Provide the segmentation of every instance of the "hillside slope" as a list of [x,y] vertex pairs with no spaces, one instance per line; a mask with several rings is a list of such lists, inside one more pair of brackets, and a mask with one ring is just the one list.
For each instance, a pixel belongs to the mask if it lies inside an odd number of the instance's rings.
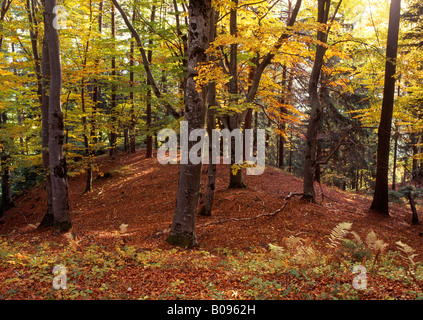
[[[412,299],[422,295],[412,282],[398,282],[389,270],[385,276],[374,275],[372,289],[361,293],[342,285],[351,282],[354,275],[349,268],[320,265],[319,269],[296,268],[292,259],[280,261],[271,258],[269,244],[282,246],[291,235],[302,239],[322,253],[333,253],[328,245],[331,230],[341,222],[353,222],[353,229],[363,239],[372,230],[389,245],[387,250],[397,250],[395,242],[401,241],[413,247],[418,255],[415,261],[420,261],[423,253],[422,225],[411,225],[411,214],[407,205],[392,205],[391,218],[384,218],[369,212],[370,198],[322,186],[323,200],[320,187],[316,186],[318,203],[314,204],[292,197],[281,212],[273,216],[247,220],[219,222],[233,218],[245,218],[273,212],[283,206],[288,193],[300,193],[303,187],[301,180],[278,169],[267,168],[262,176],[245,176],[248,189],[228,190],[228,166],[219,166],[215,202],[212,217],[197,216],[197,235],[200,247],[191,251],[173,247],[166,242],[166,231],[171,225],[176,195],[179,167],[175,165],[161,166],[156,159],[145,159],[145,153],[140,151],[133,155],[119,154],[114,161],[106,156],[97,159],[100,170],[94,182],[94,191],[84,195],[85,179],[84,171],[70,179],[69,188],[74,240],[53,233],[51,229],[37,230],[36,226],[42,219],[46,204],[45,194],[42,185],[16,200],[16,206],[5,214],[0,225],[0,262],[0,299],[63,299],[85,298],[94,299],[110,298],[115,299],[137,298],[148,299],[219,299],[223,298],[256,299],[324,299],[339,298],[382,299],[389,298]],[[70,289],[62,293],[51,289],[52,268],[58,263],[72,267]],[[394,274],[403,274],[405,269],[398,265]],[[202,183],[205,187],[207,174],[204,167]],[[128,224],[127,230],[119,232],[121,224]],[[40,282],[33,279],[48,279]]]
[[[98,159],[100,173],[94,181],[94,192],[83,195],[85,179],[84,172],[69,179],[70,205],[74,233],[83,241],[101,242],[118,229],[122,223],[128,224],[127,232],[130,236],[126,238],[127,243],[142,246],[166,246],[163,238],[151,237],[156,233],[170,227],[176,197],[177,181],[179,169],[178,165],[163,166],[154,159],[144,159],[144,152],[140,151],[133,155],[119,154],[115,160],[104,157]],[[403,241],[412,244],[417,251],[423,252],[422,226],[414,226],[410,224],[411,214],[407,204],[391,205],[391,218],[386,218],[376,215],[368,210],[371,201],[369,197],[354,194],[323,186],[323,203],[320,187],[316,185],[317,199],[318,205],[301,201],[298,196],[291,199],[283,211],[273,217],[267,217],[246,221],[231,221],[221,224],[212,225],[198,230],[198,238],[201,246],[207,249],[226,246],[243,248],[253,246],[266,246],[269,242],[280,243],[285,236],[300,235],[322,242],[327,237],[334,226],[341,222],[352,222],[355,230],[361,235],[373,230],[387,242]],[[228,190],[228,166],[220,165],[217,171],[216,195],[212,217],[198,217],[197,224],[201,225],[205,223],[233,218],[251,217],[265,213],[272,213],[283,205],[284,199],[290,192],[300,193],[302,189],[302,180],[275,168],[267,168],[262,176],[245,176],[248,189]],[[31,230],[31,237],[35,234],[44,237],[49,237],[51,232],[47,230],[33,230],[35,225],[42,219],[46,204],[45,193],[40,186],[17,199],[15,208],[6,213],[2,219],[5,223],[0,226],[0,235],[13,233],[13,237],[24,237]],[[206,168],[203,168],[203,191],[206,183]]]

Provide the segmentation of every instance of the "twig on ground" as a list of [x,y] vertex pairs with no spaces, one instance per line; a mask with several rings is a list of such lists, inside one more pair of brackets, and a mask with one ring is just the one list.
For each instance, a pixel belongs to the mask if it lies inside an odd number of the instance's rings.
[[[284,209],[288,203],[289,200],[294,196],[301,196],[304,194],[302,193],[294,193],[290,192],[285,198],[282,207],[274,211],[275,212],[261,214],[256,216],[243,218],[232,218],[221,220],[209,222],[201,225],[196,226],[196,229],[207,227],[211,225],[216,225],[221,224],[232,221],[246,221],[253,220],[264,217],[271,217],[275,216],[279,213],[284,210]],[[152,237],[157,237],[169,232],[170,230],[171,229],[167,228],[163,230],[155,233],[155,234],[148,237],[145,239],[148,239]]]

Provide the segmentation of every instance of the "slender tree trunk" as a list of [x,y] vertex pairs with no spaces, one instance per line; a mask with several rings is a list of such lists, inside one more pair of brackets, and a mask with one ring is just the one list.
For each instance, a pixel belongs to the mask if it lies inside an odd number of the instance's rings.
[[[112,78],[111,95],[111,121],[110,144],[110,150],[109,155],[114,158],[116,154],[117,142],[117,138],[118,132],[117,134],[118,127],[117,129],[116,104],[116,86],[114,83],[116,80],[116,59],[113,52],[111,60],[111,67],[112,69],[111,74]],[[116,34],[115,17],[115,8],[113,3],[111,3],[111,31],[112,41],[115,41]]]
[[[147,133],[146,146],[147,144],[146,154],[146,158],[152,158],[153,156],[153,137],[151,133],[152,117],[152,107],[151,103],[152,97],[152,92],[151,87],[149,87],[147,93],[147,108],[146,113],[147,117],[146,122],[148,132]],[[150,21],[152,24],[154,22],[155,18],[156,7],[153,5],[151,10],[151,14]],[[153,53],[151,49],[149,49],[147,53],[148,62],[151,66],[152,60],[152,55]],[[153,40],[150,38],[149,42],[150,48],[153,44]]]
[[[216,127],[216,117],[214,108],[217,104],[216,97],[216,82],[208,83],[208,94],[207,98],[208,102],[207,121],[207,129],[209,140],[209,162],[208,167],[207,186],[205,199],[204,204],[200,210],[199,214],[205,216],[212,216],[212,209],[215,195],[216,179],[216,173],[217,165],[213,156],[212,132]],[[212,9],[210,20],[210,42],[214,42],[217,30],[216,29],[217,13],[215,9]],[[214,56],[210,56],[208,60],[212,61],[216,58]]]
[[[238,105],[238,44],[234,43],[230,45],[230,50],[229,73],[231,76],[228,86],[230,104]],[[242,169],[237,170],[236,174],[233,174],[231,166],[229,169],[229,184],[228,188],[245,188],[246,186],[244,180]],[[233,37],[237,37],[237,28],[238,0],[232,0],[233,7],[230,11],[230,33]],[[246,110],[241,118],[238,114],[231,116],[227,116],[227,122],[226,120],[227,128],[231,131],[240,128],[244,118],[248,115],[248,110]],[[232,139],[231,144],[231,165],[235,164],[235,143]]]
[[[317,160],[318,143],[317,138],[321,116],[323,111],[323,107],[320,101],[318,90],[318,86],[320,79],[321,71],[324,61],[324,57],[327,49],[326,45],[330,28],[330,26],[326,26],[325,30],[319,29],[317,33],[317,40],[315,56],[314,62],[308,85],[309,99],[311,110],[306,136],[306,143],[304,167],[303,199],[315,200],[315,192],[314,185]],[[328,22],[331,4],[331,0],[318,0],[318,17],[317,22],[326,25]],[[334,14],[335,15],[342,1],[340,1]]]
[[68,185],[67,164],[63,153],[64,133],[64,125],[61,104],[62,76],[62,68],[61,63],[59,34],[58,30],[53,27],[53,21],[55,17],[53,13],[53,9],[57,4],[57,0],[45,0],[45,5],[47,28],[47,36],[49,52],[51,78],[49,94],[49,158],[52,193],[52,206],[54,218],[54,229],[61,231],[68,231],[71,227],[71,223],[68,200]]
[[85,94],[85,82],[82,78],[81,84],[82,88],[81,89],[81,103],[82,111],[84,115],[82,118],[83,128],[83,135],[84,141],[85,155],[87,158],[87,163],[86,172],[87,176],[86,181],[86,185],[84,193],[91,192],[93,189],[93,178],[92,161],[93,161],[92,157],[92,153],[89,139],[88,130],[88,123],[87,118],[85,115],[86,111]]
[[[81,84],[81,104],[83,115],[82,119],[83,127],[83,132],[85,152],[86,159],[87,163],[86,172],[87,176],[86,181],[86,187],[84,193],[91,192],[93,189],[93,162],[94,160],[92,155],[93,153],[90,139],[90,135],[88,127],[88,121],[86,113],[85,90],[86,85],[84,76],[82,77]],[[87,40],[84,53],[83,65],[82,70],[85,75],[85,69],[87,64],[87,60],[90,43],[90,40]],[[92,0],[89,1],[90,13],[90,22],[92,19],[93,12],[92,7]],[[89,31],[91,33],[92,28],[90,24]]]
[[377,167],[375,191],[372,203],[370,208],[375,211],[384,215],[389,215],[388,181],[389,165],[390,137],[394,102],[396,64],[398,40],[401,4],[401,0],[391,0],[390,16],[389,21],[386,60],[385,81],[382,106],[382,112],[378,132]]
[[414,181],[416,181],[418,177],[419,165],[417,157],[419,152],[418,143],[418,138],[415,132],[411,134],[412,154],[412,171],[411,169],[412,179]]
[[410,207],[412,212],[412,224],[419,224],[418,212],[417,212],[415,200],[413,193],[413,192],[409,191],[411,192],[406,193],[405,197],[406,197],[409,202]]
[[[93,105],[91,115],[91,129],[90,138],[93,144],[92,152],[91,156],[94,157],[96,152],[96,145],[98,141],[97,134],[97,111],[100,94],[100,86],[97,79],[93,79],[93,96],[92,94]],[[98,28],[99,35],[102,33],[103,23],[103,1],[100,1],[99,4]],[[95,62],[96,67],[98,67],[100,61],[97,59]]]
[[[134,71],[135,61],[135,39],[133,35],[131,35],[130,52],[130,88],[131,86],[130,97],[131,106],[130,115],[131,115],[129,131],[129,153],[136,153],[136,129],[135,106],[135,95],[134,91],[135,85],[135,75]],[[136,11],[134,7],[132,19],[133,23],[136,17]]]
[[392,185],[392,190],[396,190],[396,178],[397,162],[398,144],[399,133],[396,130],[394,137],[394,155],[393,166]]
[[[189,44],[188,63],[185,108],[185,116],[188,123],[188,133],[196,129],[203,129],[204,125],[206,110],[206,88],[203,87],[201,91],[197,91],[195,78],[198,73],[196,69],[200,64],[207,61],[207,56],[206,51],[209,45],[209,36],[211,5],[211,0],[191,0],[189,4]],[[198,164],[193,164],[188,156],[188,164],[181,164],[180,168],[179,179],[175,211],[170,233],[167,239],[169,243],[185,247],[193,247],[197,245],[195,229],[198,202],[201,184],[201,162]],[[188,144],[188,151],[196,142],[191,140]]]

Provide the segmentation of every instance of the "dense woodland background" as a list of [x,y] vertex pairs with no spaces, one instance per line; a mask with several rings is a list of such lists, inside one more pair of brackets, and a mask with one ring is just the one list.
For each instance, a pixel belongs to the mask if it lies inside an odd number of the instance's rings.
[[[360,210],[372,209],[372,227],[379,226],[382,234],[385,219],[407,221],[408,232],[419,238],[419,216],[423,179],[423,41],[423,3],[419,0],[366,1],[356,0],[193,1],[47,0],[0,0],[0,93],[1,221],[5,236],[21,223],[30,224],[32,232],[43,232],[50,227],[59,232],[71,232],[71,244],[77,247],[76,230],[92,219],[101,224],[101,218],[77,218],[80,211],[93,212],[101,193],[109,190],[107,207],[118,207],[120,196],[110,188],[102,187],[105,180],[133,174],[134,185],[125,185],[122,195],[132,188],[161,201],[155,205],[170,213],[171,225],[159,218],[153,223],[155,227],[146,234],[183,247],[197,247],[200,241],[195,231],[215,227],[224,233],[232,222],[253,222],[282,214],[297,195],[301,197],[290,210],[309,210],[325,200],[342,206],[353,200],[363,205]],[[190,128],[265,129],[267,174],[247,178],[244,165],[220,166],[183,165],[159,167],[154,159],[161,143],[156,135],[163,128],[178,130],[181,120],[188,121]],[[222,194],[244,207],[246,199],[263,204],[262,209],[250,208],[250,201],[244,210],[250,216],[208,221],[221,213]],[[266,204],[262,194],[251,200],[249,193],[259,190],[279,198],[272,207]],[[377,265],[379,254],[387,248],[374,239],[368,250],[374,249],[373,266]],[[352,226],[341,223],[351,217],[345,216],[334,222],[347,234]],[[412,255],[413,284],[420,280]],[[119,221],[123,235],[129,223],[128,218]],[[147,180],[137,180],[142,173],[156,172]],[[412,248],[399,246],[410,258]],[[85,197],[91,197],[85,208],[80,206]],[[4,252],[15,251],[4,242]],[[161,185],[149,189],[149,182]],[[35,200],[34,189],[41,196]],[[309,224],[320,224],[318,218]],[[128,209],[136,216],[137,209]]]

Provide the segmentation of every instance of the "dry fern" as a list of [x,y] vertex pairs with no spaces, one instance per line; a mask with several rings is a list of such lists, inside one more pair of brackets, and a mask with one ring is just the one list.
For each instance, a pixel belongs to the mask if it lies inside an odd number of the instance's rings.
[[330,242],[329,246],[333,248],[337,248],[342,242],[350,232],[351,226],[352,228],[352,223],[347,222],[343,222],[334,227],[330,235]]
[[416,263],[415,264],[414,258],[418,255],[414,253],[415,251],[415,249],[414,249],[408,245],[400,241],[396,242],[396,243],[399,249],[402,254],[401,256],[410,263],[410,265],[414,267]]
[[380,239],[379,240],[377,236],[372,230],[366,237],[366,241],[365,239],[366,244],[370,249],[378,254],[384,252],[386,249],[388,245],[387,243]]
[[284,253],[284,249],[282,247],[268,243],[270,244],[268,244],[270,251],[279,256],[283,254]]

